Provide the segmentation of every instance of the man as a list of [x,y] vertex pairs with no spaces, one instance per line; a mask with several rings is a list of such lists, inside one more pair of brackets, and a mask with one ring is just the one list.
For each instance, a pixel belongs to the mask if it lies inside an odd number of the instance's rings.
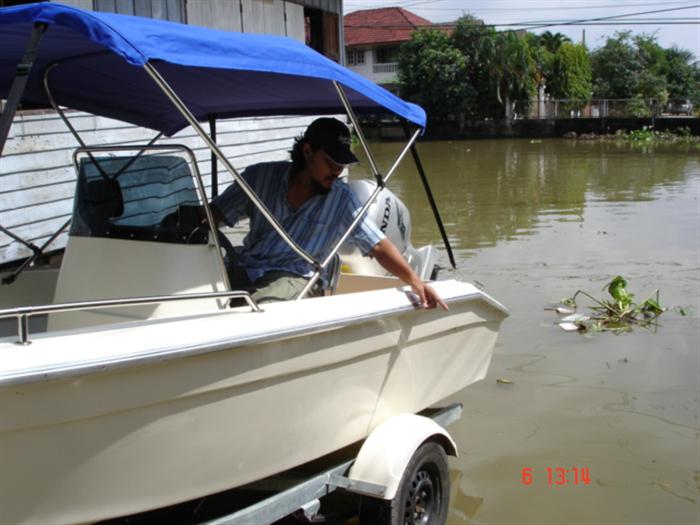
[[[272,162],[252,165],[243,172],[242,176],[296,243],[318,260],[324,259],[347,228],[363,205],[348,185],[338,179],[345,166],[359,162],[350,149],[350,134],[344,123],[332,118],[319,118],[310,124],[303,136],[297,139],[291,152],[291,162]],[[293,299],[304,287],[314,272],[313,266],[301,259],[277,233],[237,184],[233,184],[211,202],[215,220],[233,226],[242,216],[250,217],[250,230],[236,256],[236,261],[228,261],[231,287],[253,290],[252,297],[259,302]],[[369,218],[364,217],[347,240],[367,255],[373,257],[387,270],[411,286],[423,307],[433,308],[439,305],[447,311],[447,306],[432,288],[417,276],[394,245]],[[309,296],[319,296],[328,279],[324,275],[318,286],[310,291]]]

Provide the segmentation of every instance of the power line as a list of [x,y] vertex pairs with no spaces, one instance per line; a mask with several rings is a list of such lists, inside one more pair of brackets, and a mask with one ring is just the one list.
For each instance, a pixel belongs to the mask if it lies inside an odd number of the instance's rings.
[[[625,4],[612,7],[608,4],[571,6],[543,7],[485,7],[469,6],[469,8],[459,7],[443,7],[439,6],[433,7],[423,7],[422,9],[433,11],[446,12],[462,12],[467,11],[475,13],[490,12],[551,11],[584,10],[600,8],[613,9],[617,9],[635,7],[658,6],[661,2],[651,2],[631,4]],[[366,5],[349,3],[344,6],[355,6],[365,9],[375,9],[374,5]],[[686,3],[682,0],[676,0],[671,2],[667,2],[665,5]],[[383,7],[410,7],[417,4],[407,5],[385,6]]]
[[[467,8],[462,6],[458,7],[447,7],[443,6],[427,7],[420,8],[426,10],[443,12],[448,11],[462,12],[466,10],[475,12],[525,11],[542,10],[555,11],[574,10],[581,10],[597,8],[618,9],[637,7],[679,4],[687,2],[687,0],[674,0],[666,2],[659,1],[629,4],[620,4],[616,6],[611,6],[610,4],[598,5],[585,4],[576,6],[564,6],[558,5],[554,6],[540,7],[529,6],[525,7],[521,5],[517,7],[482,7],[471,5]],[[405,8],[420,5],[428,3],[446,2],[450,0],[421,0],[406,4],[398,3],[388,6],[385,3],[377,4],[375,0],[371,0],[372,4],[356,4],[353,2],[346,3],[345,7],[368,9],[373,9],[397,7]],[[530,3],[537,0],[529,0]]]
[[[523,22],[492,24],[480,24],[474,26],[480,28],[517,27],[524,29],[536,29],[544,27],[555,27],[558,25],[566,25],[571,27],[588,26],[606,26],[623,25],[627,26],[644,25],[662,25],[666,26],[675,25],[700,25],[700,19],[690,19],[686,20],[664,21],[660,20],[636,21],[618,20],[614,21],[582,22],[548,23],[544,26],[542,22],[533,22],[531,23]],[[431,25],[419,26],[414,27],[405,25],[374,25],[352,24],[345,25],[345,28],[356,29],[402,30],[417,30],[423,28],[438,28],[441,26],[454,26],[455,23],[448,22]]]
[[677,11],[691,9],[695,9],[698,7],[697,3],[691,6],[678,7],[656,10],[623,14],[621,15],[613,15],[605,17],[600,17],[588,19],[582,19],[568,22],[543,24],[544,25],[533,27],[529,27],[529,29],[536,29],[559,26],[570,25],[576,25],[580,23],[595,22],[625,18],[632,16],[665,12]]
[[[518,23],[500,24],[489,24],[492,25],[504,26],[538,24],[549,24],[553,26],[560,25],[575,25],[579,23],[612,20],[647,14],[652,14],[692,9],[695,9],[699,7],[697,3],[685,6],[654,10],[622,14],[586,19],[563,21],[559,20],[553,21],[530,21]],[[543,25],[543,27],[547,27],[547,25]],[[346,26],[350,28],[354,26]]]
[[[496,24],[478,24],[478,27],[495,27],[518,26],[526,26],[530,29],[568,25],[572,26],[585,24],[590,25],[595,25],[594,22],[604,22],[614,20],[618,23],[624,23],[625,19],[636,20],[629,18],[634,16],[684,10],[697,8],[697,5],[690,6],[678,7],[654,10],[614,15],[586,19],[572,20],[554,20],[532,21],[519,22]],[[360,28],[409,29],[405,26],[385,26],[357,24],[348,24],[344,27],[351,28]],[[657,19],[640,19],[650,23]],[[691,23],[695,23],[696,18],[687,18]]]

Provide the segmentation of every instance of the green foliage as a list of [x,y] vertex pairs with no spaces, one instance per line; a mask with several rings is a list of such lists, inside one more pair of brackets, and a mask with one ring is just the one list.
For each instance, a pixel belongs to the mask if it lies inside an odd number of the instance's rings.
[[625,107],[625,113],[630,116],[637,118],[646,118],[650,117],[652,113],[652,109],[648,101],[640,96],[636,96],[628,101]]
[[496,83],[496,98],[503,105],[507,117],[510,110],[509,105],[517,100],[528,100],[536,93],[535,74],[535,63],[531,54],[527,41],[512,32],[496,33],[496,51],[494,59],[489,65],[490,78]]
[[690,65],[693,55],[690,51],[680,49],[675,46],[664,51],[666,64],[665,71],[669,98],[674,99],[681,99],[688,98],[693,102],[696,107],[700,106],[700,70]]
[[535,68],[535,84],[539,88],[547,85],[547,81],[551,76],[552,65],[554,56],[545,46],[541,44],[541,38],[537,35],[533,33],[527,33],[525,37],[529,47]]
[[632,41],[631,31],[616,33],[615,37],[608,38],[604,46],[595,51],[591,57],[594,97],[599,98],[609,98],[618,99],[631,98],[637,94],[638,78],[642,69],[642,64],[638,53]]
[[642,67],[638,81],[638,92],[634,95],[646,98],[652,98],[657,100],[664,104],[668,100],[667,81],[667,67],[666,56],[663,49],[657,42],[655,37],[644,35],[640,35],[633,39],[637,49]]
[[584,45],[579,44],[563,43],[552,57],[550,72],[547,81],[547,90],[554,98],[584,101],[590,99],[592,92],[592,71],[588,52]]
[[626,288],[627,286],[627,281],[621,276],[617,276],[607,284],[607,290],[609,293],[617,303],[618,309],[623,310],[629,307],[632,303],[633,294],[629,293]]
[[650,126],[645,126],[641,129],[631,131],[619,130],[612,136],[607,139],[619,142],[623,142],[638,146],[654,146],[667,144],[684,145],[700,148],[700,137],[692,135],[691,130],[687,127],[682,127],[672,131],[656,131]]
[[689,98],[700,108],[700,72],[688,64],[691,53],[677,48],[663,49],[654,36],[618,32],[591,55],[582,44],[574,44],[561,33],[526,34],[523,38],[512,31],[498,32],[468,14],[459,19],[452,34],[433,28],[424,28],[413,33],[411,40],[403,44],[399,56],[399,83],[402,96],[424,106],[431,122],[459,121],[461,125],[470,118],[511,118],[518,100],[518,111],[525,113],[530,100],[542,86],[552,98],[578,101],[572,109],[580,109],[589,98],[630,99],[624,113],[646,118],[652,114],[647,99],[663,104],[670,98],[681,99]]
[[542,47],[552,54],[555,54],[560,48],[563,44],[567,43],[571,43],[571,39],[559,32],[553,34],[549,31],[546,31],[540,35],[539,34],[538,40],[541,47]]
[[492,65],[497,54],[496,43],[496,31],[491,27],[484,26],[480,21],[469,15],[464,15],[458,21],[451,37],[452,45],[464,56],[467,69],[467,80],[472,89],[464,105],[465,117],[471,118],[488,117],[499,117],[502,112],[495,96],[495,84],[491,77]]
[[659,45],[655,36],[645,35],[634,36],[629,31],[616,33],[614,37],[608,38],[605,45],[592,54],[591,60],[593,73],[594,96],[598,98],[627,98],[654,99],[663,104],[670,98],[689,98],[700,101],[700,74],[689,63],[693,53],[676,48],[664,49]]
[[469,14],[460,18],[451,37],[452,44],[465,57],[468,79],[472,95],[463,107],[466,111],[467,116],[475,116],[501,118],[512,109],[513,103],[519,99],[528,100],[536,91],[536,63],[531,53],[527,39],[519,37],[513,32],[496,32],[493,28],[485,26]]
[[463,55],[453,47],[449,37],[442,31],[428,28],[414,32],[410,41],[402,44],[399,55],[398,74],[402,96],[414,101],[424,107],[431,121],[436,122],[446,121],[453,113],[462,111],[473,90],[467,79],[466,61]]
[[577,307],[576,299],[578,295],[582,295],[593,301],[595,305],[588,307],[592,312],[591,317],[576,315],[572,316],[580,330],[607,331],[618,333],[631,331],[634,325],[647,328],[655,326],[657,318],[668,309],[660,305],[658,289],[653,292],[644,300],[638,303],[634,303],[634,295],[627,290],[627,281],[621,276],[616,276],[602,288],[608,292],[610,299],[600,299],[582,290],[578,290],[573,297],[564,299],[561,302],[575,308]]

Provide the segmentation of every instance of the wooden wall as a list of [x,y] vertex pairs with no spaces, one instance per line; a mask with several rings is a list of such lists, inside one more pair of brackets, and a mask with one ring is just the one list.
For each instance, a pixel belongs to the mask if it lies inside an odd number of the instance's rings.
[[304,42],[305,38],[304,25],[304,7],[298,4],[280,0],[214,0],[207,2],[187,2],[187,20],[189,24],[225,30],[250,33],[269,34],[285,36]]
[[[296,2],[285,0],[189,0],[183,3],[179,0],[135,0],[135,4],[130,0],[97,0],[100,10],[128,14],[140,14],[139,9],[149,11],[155,18],[167,18],[166,14],[176,10],[183,5],[185,10],[184,17],[175,17],[189,24],[230,31],[288,36],[302,42],[305,40],[304,21],[304,6]],[[94,6],[94,0],[56,0],[61,3],[89,10]],[[340,1],[324,2],[337,13],[340,8]],[[309,5],[316,7],[318,2],[306,0]],[[167,9],[154,9],[158,6],[167,6]]]

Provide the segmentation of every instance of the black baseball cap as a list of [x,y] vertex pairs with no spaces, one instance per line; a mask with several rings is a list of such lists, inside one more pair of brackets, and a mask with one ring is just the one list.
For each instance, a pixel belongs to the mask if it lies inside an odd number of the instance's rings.
[[335,162],[342,165],[354,164],[359,162],[357,158],[351,150],[351,140],[350,133],[346,125],[337,119],[328,117],[315,119],[308,127],[304,135],[304,139],[315,149],[320,148]]

